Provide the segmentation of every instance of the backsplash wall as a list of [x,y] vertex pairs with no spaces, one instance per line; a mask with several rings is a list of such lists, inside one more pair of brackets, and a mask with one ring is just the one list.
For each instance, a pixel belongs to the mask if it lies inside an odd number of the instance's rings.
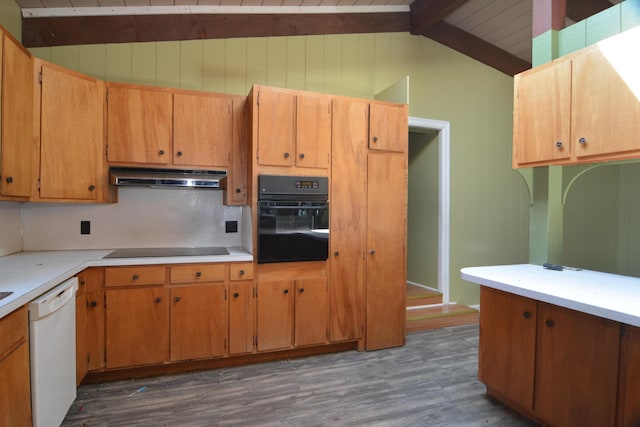
[[4,202],[0,202],[0,256],[4,256],[13,253],[18,252],[22,250],[22,229],[21,208],[21,204],[16,202]]
[[[23,250],[85,249],[101,249],[143,247],[241,246],[243,229],[243,207],[224,206],[222,202],[222,191],[208,190],[130,188],[120,187],[118,191],[118,204],[70,204],[24,203],[23,208]],[[226,220],[238,221],[238,233],[225,233]],[[83,219],[90,221],[90,235],[80,234],[80,223]]]

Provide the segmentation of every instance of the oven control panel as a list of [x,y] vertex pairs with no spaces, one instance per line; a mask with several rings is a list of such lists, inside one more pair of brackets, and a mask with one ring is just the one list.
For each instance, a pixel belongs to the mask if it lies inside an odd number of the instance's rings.
[[258,177],[259,195],[259,199],[300,198],[305,199],[310,198],[316,200],[328,200],[328,177],[311,177],[291,176],[269,175],[261,175]]

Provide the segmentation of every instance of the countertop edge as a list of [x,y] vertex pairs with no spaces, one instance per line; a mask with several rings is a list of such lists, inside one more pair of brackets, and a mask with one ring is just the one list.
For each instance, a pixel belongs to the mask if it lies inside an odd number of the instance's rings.
[[[69,266],[64,268],[60,271],[34,286],[27,291],[15,296],[6,297],[11,299],[4,303],[0,300],[0,319],[35,299],[69,278],[90,267],[126,266],[139,265],[154,265],[179,264],[233,262],[253,262],[253,256],[243,248],[229,248],[230,255],[195,256],[161,257],[129,258],[101,258],[112,250],[88,250],[84,252],[95,253],[96,258],[80,259],[76,262],[69,262]],[[79,250],[77,251],[44,251],[32,252],[45,254],[49,253],[83,252]],[[21,252],[5,256],[10,257],[26,253]]]
[[[638,327],[640,327],[640,313],[636,315],[620,311],[599,305],[582,302],[555,294],[551,292],[543,292],[520,286],[516,283],[509,283],[496,280],[490,278],[485,275],[475,275],[469,270],[476,269],[486,268],[485,267],[467,267],[461,269],[461,278],[470,282],[529,298],[592,315]],[[488,266],[487,268],[515,268],[517,265],[511,266]],[[613,277],[626,277],[624,276],[609,275]],[[596,273],[606,276],[608,273]],[[535,267],[543,268],[540,265]],[[602,291],[606,292],[605,287]]]

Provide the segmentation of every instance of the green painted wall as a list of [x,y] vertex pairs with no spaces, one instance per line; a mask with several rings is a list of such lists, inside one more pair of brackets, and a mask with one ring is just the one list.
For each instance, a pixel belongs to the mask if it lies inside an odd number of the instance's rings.
[[21,34],[22,30],[21,23],[21,12],[14,0],[0,0],[0,24],[19,40],[21,40]]
[[[522,178],[511,169],[511,156],[513,79],[499,72],[426,38],[403,33],[283,37],[58,47],[30,49],[36,56],[106,80],[240,94],[247,94],[254,83],[372,99],[373,95],[406,75],[410,75],[410,116],[450,121],[451,127],[451,300],[467,304],[478,304],[478,287],[460,279],[459,269],[466,266],[527,262],[528,258],[528,194]],[[432,251],[434,236],[412,236],[410,279],[433,287],[431,280],[436,271],[418,272],[413,264]],[[411,192],[431,192],[433,171],[411,183]],[[423,213],[411,209],[410,215],[413,219]]]

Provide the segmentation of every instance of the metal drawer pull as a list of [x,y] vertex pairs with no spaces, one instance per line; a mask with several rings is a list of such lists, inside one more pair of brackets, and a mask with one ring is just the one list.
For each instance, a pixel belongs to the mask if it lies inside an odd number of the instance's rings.
[[[174,300],[175,302],[179,302],[181,301],[181,297],[180,296],[176,296]],[[158,302],[160,301],[155,301]]]
[[132,277],[132,281],[133,279],[134,281],[139,279],[139,276],[136,274],[135,273]]
[[245,272],[244,270],[240,270],[239,273],[240,276],[242,276],[246,273]]
[[197,277],[201,277],[202,275],[203,274],[199,271],[195,273],[196,278]]

